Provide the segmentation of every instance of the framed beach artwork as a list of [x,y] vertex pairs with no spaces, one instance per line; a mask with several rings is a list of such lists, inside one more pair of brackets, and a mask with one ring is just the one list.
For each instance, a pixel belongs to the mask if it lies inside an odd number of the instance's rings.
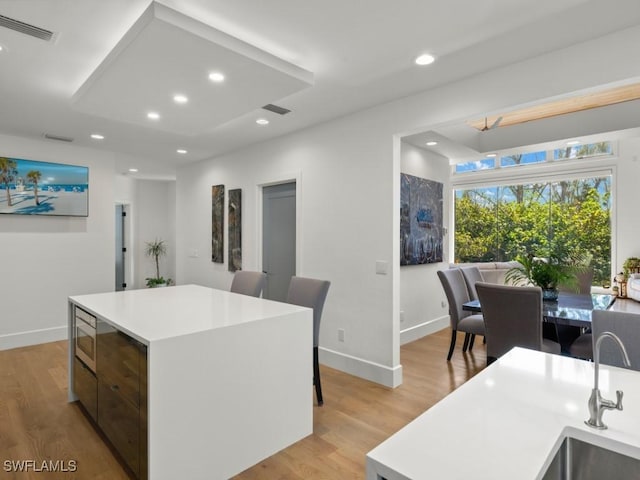
[[88,211],[89,171],[88,167],[45,162],[5,157],[0,157],[0,213],[5,214],[61,216],[71,216],[88,217]]
[[413,265],[442,262],[443,256],[443,184],[438,182],[406,174],[401,174],[400,229],[400,265]]
[[242,269],[242,248],[241,235],[242,189],[231,189],[228,194],[228,270],[232,272]]
[[225,185],[214,185],[212,188],[211,196],[212,194],[212,262],[217,263],[224,263],[224,246],[223,242],[224,230],[224,209]]

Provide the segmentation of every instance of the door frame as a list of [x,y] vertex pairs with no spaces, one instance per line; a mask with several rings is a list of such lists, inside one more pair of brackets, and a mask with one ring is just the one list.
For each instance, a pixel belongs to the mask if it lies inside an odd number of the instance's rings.
[[296,238],[295,267],[295,274],[298,275],[303,271],[302,266],[302,247],[301,249],[302,239],[301,189],[301,172],[294,172],[290,173],[284,173],[264,180],[256,184],[256,258],[259,271],[264,271],[263,260],[263,189],[266,187],[288,183],[295,182],[296,186],[295,191],[296,197],[295,201],[296,211],[296,222],[295,231]]
[[127,286],[125,290],[140,288],[134,284],[135,263],[134,246],[134,234],[132,214],[132,207],[129,202],[115,202],[115,206],[121,205],[125,214],[123,234],[124,236],[124,245],[126,249],[124,265],[124,282]]

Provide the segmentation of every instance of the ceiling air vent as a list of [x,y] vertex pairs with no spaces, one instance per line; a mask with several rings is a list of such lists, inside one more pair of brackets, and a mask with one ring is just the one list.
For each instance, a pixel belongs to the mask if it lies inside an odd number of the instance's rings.
[[73,142],[73,138],[56,135],[46,133],[45,132],[44,137],[48,139],[53,140],[65,142]]
[[268,104],[262,107],[262,108],[268,111],[279,114],[280,115],[284,115],[291,112],[291,110],[275,105],[271,104],[270,104]]
[[18,32],[37,38],[47,41],[51,41],[53,37],[54,33],[48,30],[38,27],[4,16],[0,15],[0,26],[5,27]]

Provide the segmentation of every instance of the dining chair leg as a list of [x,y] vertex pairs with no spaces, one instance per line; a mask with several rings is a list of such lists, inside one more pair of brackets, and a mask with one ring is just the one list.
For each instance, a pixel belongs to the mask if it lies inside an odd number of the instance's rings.
[[470,340],[468,348],[469,351],[473,351],[472,350],[474,343],[476,335],[475,334],[471,334]]
[[452,329],[452,333],[450,346],[447,358],[447,361],[451,361],[450,360],[452,356],[456,341],[457,334],[457,330]]
[[315,388],[318,406],[323,406],[323,401],[321,385],[319,366],[318,347],[313,347],[313,362],[314,376],[313,381]]
[[469,345],[470,337],[471,336],[469,333],[465,333],[465,337],[464,339],[462,351],[465,352],[467,351]]

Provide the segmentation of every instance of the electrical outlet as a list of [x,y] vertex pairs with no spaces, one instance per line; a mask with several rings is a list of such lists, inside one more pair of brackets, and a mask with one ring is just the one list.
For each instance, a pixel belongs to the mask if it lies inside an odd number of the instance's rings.
[[447,303],[444,299],[442,300],[441,301],[441,306],[442,308],[446,308],[447,307]]
[[400,321],[401,323],[405,321],[405,313],[404,311],[400,311]]
[[189,253],[189,257],[193,258],[197,258],[199,257],[199,253],[197,249],[191,249]]
[[340,342],[344,342],[345,340],[345,330],[343,329],[338,329],[338,339]]

